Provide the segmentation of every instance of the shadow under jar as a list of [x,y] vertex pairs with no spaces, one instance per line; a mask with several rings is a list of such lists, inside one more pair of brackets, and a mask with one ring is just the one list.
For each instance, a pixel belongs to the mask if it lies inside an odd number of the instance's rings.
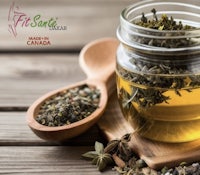
[[[121,43],[117,51],[117,63],[116,67],[118,99],[124,116],[132,125],[135,131],[140,135],[153,140],[167,142],[185,142],[200,139],[200,12],[199,1],[191,0],[189,5],[186,0],[166,1],[164,2],[156,0],[151,0],[131,5],[123,10],[120,17],[120,25],[117,31],[117,36]],[[156,18],[151,11],[153,8],[157,10],[156,15],[160,19],[164,13],[170,18],[172,16],[174,21],[178,24],[180,20],[184,26],[188,25],[192,28],[185,30],[159,30],[143,27],[136,24],[142,17],[142,11],[148,19]]]

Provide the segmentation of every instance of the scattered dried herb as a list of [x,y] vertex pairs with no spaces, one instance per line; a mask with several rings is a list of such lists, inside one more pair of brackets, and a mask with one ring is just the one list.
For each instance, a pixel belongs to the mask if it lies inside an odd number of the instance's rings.
[[44,102],[44,103],[39,110],[38,114],[36,118],[36,121],[43,125],[50,126],[61,126],[65,125],[81,120],[85,118],[95,111],[98,107],[100,96],[100,91],[94,87],[91,87],[85,84],[81,86],[64,91],[66,92],[59,93],[54,96],[48,100]]
[[[104,147],[102,143],[96,142],[95,145],[95,151],[90,151],[82,155],[83,157],[87,159],[91,159],[93,164],[97,165],[99,171],[103,171],[109,164],[109,166],[113,164],[113,159],[116,165],[113,169],[114,170],[119,174],[122,175],[200,175],[200,165],[197,161],[197,163],[188,164],[185,162],[180,163],[180,165],[176,167],[172,168],[163,167],[161,170],[157,171],[148,167],[148,165],[143,161],[145,160],[140,159],[128,145],[129,140],[130,142],[131,134],[126,134],[120,139],[113,140],[109,142],[105,148]],[[124,143],[126,145],[123,149],[123,151],[119,151],[121,150],[121,143]],[[124,152],[129,153],[125,155]]]

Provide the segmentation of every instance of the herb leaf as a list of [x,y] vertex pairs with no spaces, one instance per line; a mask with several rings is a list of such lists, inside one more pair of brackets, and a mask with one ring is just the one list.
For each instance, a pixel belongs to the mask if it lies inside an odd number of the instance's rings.
[[96,151],[91,151],[87,152],[83,154],[82,153],[82,157],[90,159],[93,159],[97,157],[98,155]]
[[98,154],[102,154],[104,152],[104,148],[103,144],[97,141],[95,143],[95,150],[97,153]]

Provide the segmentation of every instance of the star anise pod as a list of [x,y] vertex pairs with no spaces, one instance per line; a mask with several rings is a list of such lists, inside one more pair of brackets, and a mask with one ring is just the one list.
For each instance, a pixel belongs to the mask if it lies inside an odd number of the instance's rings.
[[117,152],[119,143],[120,143],[120,140],[114,140],[110,141],[107,145],[104,150],[105,153],[113,154]]
[[99,171],[103,171],[107,166],[113,163],[113,160],[111,154],[107,153],[104,152],[104,148],[103,144],[99,142],[95,142],[95,151],[90,151],[82,155],[85,158],[92,159],[92,162],[95,166],[96,164]]

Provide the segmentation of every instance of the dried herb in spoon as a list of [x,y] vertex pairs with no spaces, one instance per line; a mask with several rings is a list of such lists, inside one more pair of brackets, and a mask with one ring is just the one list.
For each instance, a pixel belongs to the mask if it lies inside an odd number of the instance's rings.
[[73,123],[74,122],[81,120],[85,118],[95,111],[98,108],[100,96],[100,91],[94,87],[90,87],[86,84],[81,86],[64,91],[66,92],[59,93],[54,96],[48,100],[42,105],[36,118],[36,121],[43,125],[50,126],[61,126]]

